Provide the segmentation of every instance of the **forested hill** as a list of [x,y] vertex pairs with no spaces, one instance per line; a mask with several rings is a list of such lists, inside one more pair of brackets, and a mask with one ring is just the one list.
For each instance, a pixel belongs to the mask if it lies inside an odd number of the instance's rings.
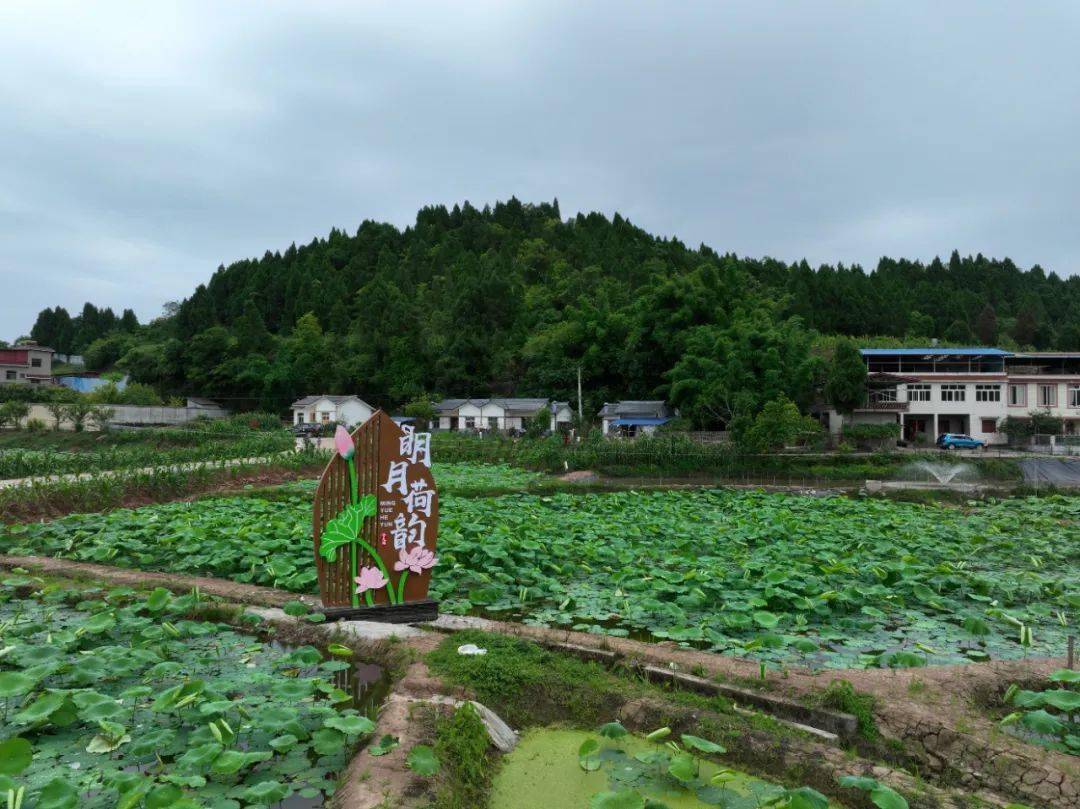
[[[612,220],[596,213],[562,220],[556,203],[532,205],[513,200],[480,210],[470,205],[424,208],[411,229],[365,221],[353,236],[334,229],[327,238],[222,267],[169,317],[148,326],[113,331],[83,348],[96,365],[114,364],[164,391],[245,399],[281,410],[293,397],[314,392],[356,392],[374,402],[394,405],[424,394],[471,395],[505,393],[571,396],[580,364],[590,405],[608,399],[670,394],[706,422],[708,413],[730,413],[739,391],[768,395],[777,391],[806,402],[815,372],[810,351],[819,334],[873,335],[923,342],[933,337],[948,341],[1080,350],[1080,278],[1062,279],[1037,267],[1024,271],[1009,261],[953,255],[946,263],[883,259],[871,273],[856,267],[821,267],[739,257],[652,236],[616,214]],[[32,336],[49,344],[58,310],[44,311]]]

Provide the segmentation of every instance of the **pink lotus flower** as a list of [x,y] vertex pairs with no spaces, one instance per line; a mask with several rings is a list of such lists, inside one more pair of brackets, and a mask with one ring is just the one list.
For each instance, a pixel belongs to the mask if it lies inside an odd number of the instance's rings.
[[352,458],[355,453],[355,445],[347,429],[343,426],[339,424],[336,428],[334,438],[336,450],[341,456],[347,460]]
[[399,551],[399,560],[394,563],[394,571],[402,571],[407,569],[413,573],[420,574],[423,570],[431,568],[437,564],[437,559],[433,551],[420,544],[417,544],[408,549],[404,548]]
[[361,594],[369,590],[377,590],[384,587],[388,584],[387,580],[382,573],[377,567],[361,567],[360,574],[354,579],[358,586],[356,592]]

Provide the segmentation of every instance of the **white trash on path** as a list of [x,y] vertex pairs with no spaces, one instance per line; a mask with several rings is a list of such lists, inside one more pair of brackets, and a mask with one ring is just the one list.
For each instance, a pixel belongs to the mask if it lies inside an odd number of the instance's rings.
[[479,647],[472,643],[459,646],[457,650],[458,654],[463,655],[484,655],[487,653],[487,649]]

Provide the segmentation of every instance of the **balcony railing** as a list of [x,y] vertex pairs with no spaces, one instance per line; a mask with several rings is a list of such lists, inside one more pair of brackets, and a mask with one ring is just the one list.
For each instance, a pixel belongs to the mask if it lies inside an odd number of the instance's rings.
[[901,398],[897,390],[893,389],[868,390],[866,401],[860,410],[891,411],[902,411],[907,409],[908,403],[905,399]]

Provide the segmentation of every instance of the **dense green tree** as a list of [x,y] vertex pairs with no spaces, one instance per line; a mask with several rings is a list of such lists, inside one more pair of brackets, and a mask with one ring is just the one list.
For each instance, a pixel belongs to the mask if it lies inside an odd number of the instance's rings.
[[866,393],[866,366],[857,345],[852,340],[839,340],[836,345],[828,367],[825,388],[825,397],[838,413],[850,416],[856,408],[864,402]]
[[976,334],[981,345],[986,346],[992,346],[997,344],[998,328],[996,313],[994,307],[987,302],[981,311],[976,322]]
[[971,329],[967,322],[958,318],[952,322],[945,331],[943,336],[946,341],[955,344],[967,345],[971,343],[973,337]]
[[767,401],[786,397],[806,408],[812,396],[813,367],[806,334],[797,319],[777,323],[763,310],[736,319],[729,327],[698,326],[688,338],[686,350],[667,375],[670,382],[669,400],[697,427],[728,427],[734,419],[754,416]]
[[[480,209],[471,205],[427,206],[408,229],[365,220],[353,234],[335,228],[327,236],[222,266],[183,302],[168,305],[163,316],[141,326],[128,310],[120,318],[89,303],[73,318],[60,306],[40,312],[32,337],[62,352],[123,345],[111,335],[122,333],[133,340],[120,357],[101,357],[166,395],[189,393],[220,396],[240,407],[256,405],[284,412],[293,397],[316,392],[355,392],[377,405],[397,406],[433,389],[452,395],[543,395],[576,401],[576,377],[581,369],[587,410],[593,414],[603,401],[633,397],[669,397],[683,402],[697,424],[722,424],[783,394],[807,408],[817,378],[810,346],[821,335],[844,335],[881,345],[903,340],[915,346],[936,337],[970,344],[972,323],[984,343],[987,310],[993,309],[1000,343],[1052,348],[1078,344],[1080,277],[1061,278],[1036,266],[1024,271],[1009,260],[953,254],[927,263],[883,257],[874,268],[745,258],[648,234],[619,215],[589,213],[563,219],[556,204],[526,204],[513,199]],[[318,334],[299,323],[309,312],[321,327]],[[797,373],[794,383],[776,384],[776,373]],[[751,330],[739,339],[736,324]],[[297,333],[315,341],[301,346]]]

